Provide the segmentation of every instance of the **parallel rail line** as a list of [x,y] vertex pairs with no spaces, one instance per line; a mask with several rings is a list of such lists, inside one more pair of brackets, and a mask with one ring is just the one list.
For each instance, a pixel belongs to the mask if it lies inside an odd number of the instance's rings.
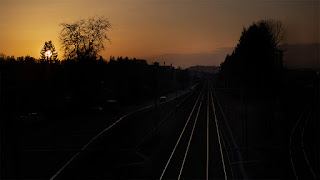
[[[101,135],[105,133],[116,125],[121,121],[129,116],[138,112],[142,111],[155,107],[155,106],[156,105],[152,104],[136,110],[124,115],[117,120],[109,126],[103,130],[95,136],[87,143],[76,153],[55,173],[50,179],[50,180],[54,180],[55,179],[71,164],[75,159],[81,155],[81,152],[85,151],[89,146],[93,144]],[[183,93],[178,96],[176,96],[164,102],[159,103],[162,104],[169,102],[190,92],[186,92],[184,93]]]
[[[206,156],[205,175],[206,179],[210,179],[209,172],[211,171],[210,166],[210,143],[213,143],[214,139],[211,140],[210,135],[210,126],[214,127],[216,129],[218,145],[221,158],[221,162],[223,171],[223,176],[225,180],[228,180],[227,169],[223,151],[226,151],[226,146],[222,136],[221,131],[218,120],[216,115],[216,111],[213,98],[213,88],[211,88],[211,84],[208,80],[204,85],[202,90],[199,94],[197,99],[193,106],[193,107],[175,144],[174,148],[171,152],[167,162],[166,163],[159,179],[162,180],[165,174],[168,169],[169,165],[172,161],[174,155],[179,147],[184,152],[184,156],[182,158],[180,167],[178,171],[178,175],[177,180],[181,179],[184,167],[187,162],[186,162],[191,143],[194,135],[196,126],[198,121],[200,121],[199,117],[199,113],[202,107],[202,104],[207,103],[206,112]],[[190,132],[187,139],[187,145],[178,146],[183,143],[181,141],[183,136],[186,132],[186,129],[189,124],[191,118],[194,114],[196,108],[197,112],[194,118],[193,125],[190,125],[190,129],[191,133]],[[231,177],[234,178],[234,171],[231,164],[230,159],[227,152],[226,153],[227,159],[229,162],[230,167]],[[210,111],[213,112],[214,126],[210,125]],[[204,91],[206,85],[207,83],[207,92]],[[207,96],[206,100],[204,100],[205,93]],[[213,107],[210,110],[210,104]],[[199,101],[200,97],[202,99]],[[247,176],[242,176],[245,177]]]

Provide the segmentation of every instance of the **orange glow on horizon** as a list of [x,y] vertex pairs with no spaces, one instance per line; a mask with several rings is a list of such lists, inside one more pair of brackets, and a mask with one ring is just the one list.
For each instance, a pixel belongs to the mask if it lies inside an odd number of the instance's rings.
[[[63,52],[59,41],[60,23],[72,21],[97,15],[108,17],[114,27],[108,32],[112,43],[106,42],[104,51],[99,54],[108,60],[110,56],[124,56],[140,58],[145,58],[170,54],[203,54],[214,53],[225,47],[235,47],[239,39],[243,26],[248,26],[254,21],[267,18],[279,19],[292,28],[298,30],[285,41],[290,44],[313,43],[319,39],[319,17],[315,16],[320,12],[317,2],[312,3],[294,2],[289,1],[285,3],[246,1],[245,5],[231,1],[222,2],[208,1],[201,2],[172,0],[168,1],[149,1],[141,0],[133,1],[127,0],[119,1],[115,0],[105,1],[96,0],[86,1],[71,0],[67,1],[52,1],[45,3],[39,0],[15,0],[2,2],[0,8],[0,52],[9,56],[13,55],[16,57],[29,55],[39,59],[44,42],[51,39],[57,50],[59,59],[63,60]],[[224,60],[226,53],[217,56],[220,62]],[[204,64],[212,64],[209,59]],[[197,58],[193,63],[198,63]]]

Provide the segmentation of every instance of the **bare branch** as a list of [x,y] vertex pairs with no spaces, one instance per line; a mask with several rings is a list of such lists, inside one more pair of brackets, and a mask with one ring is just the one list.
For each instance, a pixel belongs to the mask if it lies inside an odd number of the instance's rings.
[[104,50],[104,41],[106,40],[110,41],[107,35],[107,31],[111,28],[111,23],[106,18],[102,17],[92,17],[85,20],[83,19],[70,24],[66,23],[59,24],[63,27],[60,33],[60,40],[65,51],[65,55],[69,58],[82,58],[80,57],[96,58],[100,51]]
[[264,21],[266,22],[266,23],[269,27],[270,34],[272,35],[273,41],[276,47],[277,46],[284,40],[285,33],[285,29],[284,26],[280,20],[269,19]]

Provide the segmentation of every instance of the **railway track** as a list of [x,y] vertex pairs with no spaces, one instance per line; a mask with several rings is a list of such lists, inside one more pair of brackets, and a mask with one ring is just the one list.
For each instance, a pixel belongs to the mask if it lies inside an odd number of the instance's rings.
[[220,123],[217,117],[213,94],[212,86],[210,81],[206,81],[206,82],[198,96],[179,136],[170,154],[159,178],[160,179],[181,179],[185,178],[208,179],[235,179],[235,174],[234,169],[231,164],[231,159],[226,151],[226,141],[230,147],[230,142],[228,137],[223,137],[222,131],[219,125]]
[[[121,117],[113,123],[104,129],[99,133],[95,136],[87,143],[77,152],[62,166],[59,168],[53,176],[51,176],[50,180],[59,179],[66,179],[64,174],[69,174],[70,169],[74,169],[75,164],[79,163],[79,160],[77,160],[82,158],[82,156],[86,156],[86,154],[90,153],[95,148],[91,146],[96,146],[95,143],[97,143],[102,137],[103,136],[108,133],[108,131],[112,130],[118,126],[119,126],[120,122],[124,121],[129,118],[139,113],[150,110],[156,107],[155,106],[154,104],[133,111]],[[190,95],[190,91],[189,93],[183,93],[176,97],[174,97],[164,102],[159,103],[159,105],[165,104],[169,102],[171,102],[183,96],[187,96],[181,100],[178,104],[180,104],[186,100]],[[172,112],[168,113],[171,114]]]
[[298,180],[299,179],[316,179],[318,178],[315,172],[313,167],[310,162],[310,154],[307,153],[308,147],[311,144],[306,143],[307,138],[305,137],[305,133],[307,128],[310,121],[311,116],[313,112],[312,108],[308,105],[307,105],[301,114],[291,132],[289,142],[289,156],[294,178]]
[[[126,179],[130,178],[145,179],[183,179],[187,178],[196,179],[246,179],[246,175],[241,170],[241,158],[239,158],[239,152],[230,152],[230,149],[237,149],[234,143],[229,131],[226,127],[226,119],[222,119],[223,110],[222,110],[210,81],[206,80],[201,88],[180,98],[177,102],[173,103],[173,99],[168,101],[168,105],[163,106],[165,113],[157,113],[152,106],[143,108],[128,114],[122,117],[113,124],[105,129],[91,140],[53,175],[50,179],[111,179],[118,178]],[[159,115],[162,117],[154,118],[155,115]],[[233,162],[240,162],[236,164]]]

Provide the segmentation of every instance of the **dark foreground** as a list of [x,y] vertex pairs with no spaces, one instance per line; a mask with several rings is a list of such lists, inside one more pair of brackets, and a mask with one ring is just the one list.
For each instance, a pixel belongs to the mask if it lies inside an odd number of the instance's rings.
[[[213,110],[209,80],[204,85],[200,85],[198,89],[171,102],[167,102],[159,105],[156,109],[140,111],[121,121],[115,126],[107,131],[102,135],[75,160],[54,177],[60,179],[112,179],[116,178],[131,179],[157,179],[161,178],[168,179],[174,179],[179,177],[186,178],[206,179],[206,175],[211,178],[222,178],[226,175],[234,176],[236,169],[231,171],[230,166],[226,167],[226,174],[224,173],[217,133],[217,128],[215,124]],[[226,164],[230,164],[230,159],[225,158]]]
[[[40,123],[28,124],[22,126],[16,131],[21,133],[10,143],[17,148],[10,155],[18,155],[15,159],[20,166],[11,170],[16,174],[15,179],[163,179],[207,179],[304,179],[315,179],[319,177],[319,130],[319,106],[317,88],[319,79],[314,79],[312,87],[304,86],[304,81],[289,84],[280,92],[287,92],[278,97],[268,94],[246,94],[238,89],[226,88],[213,79],[202,81],[195,87],[171,97],[162,102],[158,101],[132,108],[117,115],[107,115],[96,112],[76,117],[80,122],[66,123],[67,117],[60,118],[58,114],[52,116],[51,127]],[[31,133],[38,134],[32,137]]]

